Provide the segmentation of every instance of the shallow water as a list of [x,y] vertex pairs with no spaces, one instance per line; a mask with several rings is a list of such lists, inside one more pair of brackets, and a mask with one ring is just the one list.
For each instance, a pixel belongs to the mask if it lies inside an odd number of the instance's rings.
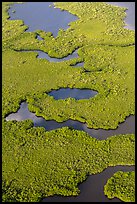
[[112,177],[115,172],[120,171],[120,170],[125,172],[128,171],[134,171],[136,167],[132,166],[116,166],[114,167],[109,167],[99,174],[92,175],[88,176],[87,180],[85,181],[81,184],[79,186],[80,191],[81,191],[79,195],[75,197],[73,196],[66,197],[60,196],[56,196],[48,197],[43,199],[42,202],[123,202],[117,198],[112,199],[108,199],[104,194],[104,186],[109,178]]
[[7,121],[12,120],[23,121],[21,120],[29,119],[33,120],[34,126],[37,127],[43,127],[48,131],[60,128],[67,126],[73,128],[77,130],[81,130],[86,132],[91,136],[96,138],[97,139],[102,140],[114,135],[122,134],[126,134],[135,133],[135,116],[130,116],[124,121],[126,122],[121,123],[118,128],[114,130],[94,129],[87,128],[87,125],[78,121],[72,120],[68,120],[64,122],[60,123],[55,121],[56,120],[46,120],[42,117],[38,117],[33,113],[28,110],[28,106],[26,102],[22,102],[20,106],[20,108],[16,113],[12,113],[7,116],[6,119]]
[[[49,121],[47,121],[43,118],[42,117],[38,117],[33,113],[28,110],[28,106],[26,102],[22,102],[20,106],[20,109],[15,113],[9,114],[6,118],[7,121],[11,120],[15,120],[19,121],[27,119],[29,119],[33,120],[34,124],[35,127],[40,126],[38,127],[43,127],[48,131],[52,130],[66,126],[68,126],[78,130],[82,130],[88,133],[93,137],[94,137],[100,140],[105,139],[113,135],[131,133],[135,133],[135,118],[134,116],[130,116],[122,123],[119,126],[116,130],[106,130],[100,129],[96,130],[87,128],[86,124],[77,121],[71,120],[61,123],[59,123],[53,120]],[[116,198],[110,200],[104,195],[103,190],[104,186],[109,178],[116,172],[120,170],[125,171],[131,171],[135,170],[135,166],[117,166],[115,167],[109,167],[105,170],[102,173],[88,176],[87,180],[80,184],[79,188],[81,192],[77,197],[72,196],[66,197],[60,196],[56,196],[48,197],[43,199],[42,202],[122,202],[122,201]]]
[[80,89],[72,88],[74,89],[66,88],[61,88],[57,90],[54,90],[48,93],[48,95],[55,97],[53,98],[57,100],[60,99],[65,99],[71,97],[71,98],[75,98],[76,100],[83,99],[88,99],[96,95],[98,92],[92,90],[84,89]]
[[[10,6],[9,12],[10,20],[14,20],[19,19],[24,21],[24,24],[28,26],[29,27],[27,31],[30,32],[38,30],[43,30],[47,32],[52,32],[54,37],[56,37],[60,28],[65,30],[70,27],[69,26],[68,24],[73,21],[74,21],[78,20],[78,17],[66,11],[61,11],[60,9],[56,8],[53,7],[53,2],[25,2],[22,4],[14,4]],[[52,5],[50,8],[49,5]],[[14,14],[12,11],[14,11],[15,10]]]
[[129,10],[126,10],[127,17],[126,15],[125,19],[125,22],[127,25],[123,27],[130,29],[131,30],[135,30],[135,2],[105,2],[108,3],[112,5],[123,7],[125,7]]
[[44,59],[46,59],[51,62],[61,62],[67,60],[74,59],[72,58],[77,58],[78,57],[77,50],[79,49],[76,49],[76,50],[67,56],[62,58],[57,58],[51,57],[46,53],[42,51],[38,50],[27,50],[17,51],[20,52],[34,52],[38,53],[38,54],[37,58]]
[[37,39],[40,40],[45,40],[39,36],[41,35],[37,35]]
[[[22,4],[14,4],[9,11],[10,19],[20,19],[24,21],[25,25],[28,25],[29,27],[27,31],[34,31],[38,29],[44,30],[48,32],[52,32],[54,36],[57,36],[58,30],[61,28],[66,29],[70,26],[67,24],[78,19],[77,17],[73,15],[66,11],[62,11],[49,6],[53,2],[26,2]],[[135,116],[130,116],[126,118],[125,122],[121,123],[116,130],[108,130],[98,129],[98,130],[87,128],[86,124],[77,121],[71,120],[61,123],[57,123],[55,120],[47,121],[44,118],[35,116],[35,114],[29,111],[27,103],[23,102],[20,106],[20,109],[15,113],[10,114],[6,118],[6,120],[15,120],[19,121],[27,119],[33,120],[35,127],[39,126],[44,127],[48,131],[66,126],[68,126],[78,130],[82,130],[86,132],[93,137],[100,139],[105,139],[113,135],[135,133]],[[106,197],[103,192],[103,188],[106,182],[115,172],[120,170],[125,171],[130,171],[134,170],[134,166],[130,167],[126,166],[118,166],[114,167],[108,167],[106,170],[99,174],[89,176],[86,181],[79,185],[81,192],[79,196],[75,197],[69,197],[55,196],[46,198],[41,202],[121,202],[119,199],[115,198],[111,200]],[[124,27],[135,30],[135,2],[106,2],[115,5],[127,7],[129,9],[126,11],[127,15],[125,21],[128,25]],[[57,62],[70,59],[74,57],[79,57],[76,51],[70,55],[66,57],[61,59],[53,58],[49,57],[48,54],[41,51],[34,51],[38,53],[38,58],[45,58],[50,61]],[[78,63],[73,67],[78,66],[83,66],[83,64]],[[38,41],[43,39],[39,36],[37,36]],[[11,12],[15,9],[15,13]]]
[[72,65],[70,66],[77,67],[83,67],[84,66],[84,62],[80,62],[74,65]]

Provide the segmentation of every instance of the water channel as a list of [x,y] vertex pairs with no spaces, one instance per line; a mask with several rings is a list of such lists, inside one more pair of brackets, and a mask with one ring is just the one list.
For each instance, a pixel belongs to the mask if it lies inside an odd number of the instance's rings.
[[53,129],[61,128],[66,126],[79,130],[87,132],[90,136],[94,137],[97,139],[101,140],[106,139],[111,136],[121,134],[126,134],[135,133],[135,116],[130,116],[126,118],[125,122],[121,123],[118,128],[113,130],[95,129],[91,129],[87,127],[87,125],[78,121],[72,120],[68,120],[64,122],[61,123],[54,120],[46,120],[42,117],[38,117],[33,113],[28,110],[28,105],[26,102],[22,102],[20,106],[20,108],[16,113],[12,113],[7,116],[6,119],[7,121],[12,120],[21,121],[26,119],[30,119],[33,120],[34,126],[37,127],[43,127],[48,131],[55,130]]
[[77,58],[78,57],[77,50],[79,49],[76,49],[76,50],[72,52],[72,53],[65,57],[61,58],[57,58],[51,57],[46,53],[42,51],[38,50],[22,50],[17,52],[35,52],[39,55],[36,56],[38,57],[36,58],[45,59],[51,62],[61,62],[67,60],[74,59],[72,58]]
[[104,186],[109,178],[112,177],[115,172],[120,171],[125,171],[123,172],[130,171],[134,171],[136,167],[132,166],[116,166],[114,167],[109,167],[99,174],[91,175],[82,183],[78,186],[80,190],[80,194],[77,196],[76,197],[72,196],[68,197],[58,196],[56,195],[52,197],[48,197],[42,200],[42,202],[123,202],[117,198],[112,199],[108,199],[104,194]]
[[[67,29],[69,23],[78,19],[78,17],[73,15],[66,11],[62,11],[56,8],[56,9],[52,6],[52,2],[26,2],[22,4],[13,4],[9,10],[10,20],[19,19],[23,20],[25,24],[29,26],[26,32],[34,31],[38,29],[47,31],[48,32],[52,32],[54,36],[57,36],[58,32],[60,28]],[[28,119],[32,119],[34,123],[34,126],[40,126],[44,127],[48,131],[59,128],[64,126],[68,126],[76,129],[85,131],[92,136],[98,139],[105,139],[110,136],[119,134],[134,133],[135,131],[135,116],[130,116],[126,118],[125,122],[120,124],[116,130],[106,130],[100,129],[96,130],[87,128],[86,124],[83,124],[77,121],[69,120],[63,123],[58,123],[54,120],[50,121],[47,121],[41,117],[37,117],[34,113],[31,113],[28,109],[27,103],[23,102],[20,106],[20,108],[17,113],[13,113],[7,116],[6,120],[19,120],[17,121]],[[115,172],[120,170],[125,171],[130,171],[134,170],[134,166],[128,167],[130,166],[117,166],[115,167],[108,167],[106,170],[99,174],[88,176],[86,181],[79,185],[81,192],[77,197],[71,197],[55,196],[46,198],[41,202],[121,202],[119,199],[115,198],[111,200],[106,197],[103,192],[103,188],[106,182]],[[126,24],[129,24],[125,28],[131,29],[135,29],[135,12],[134,10],[135,6],[135,2],[106,2],[114,5],[127,7],[129,9],[126,11],[127,15],[125,19]],[[41,51],[37,51],[39,58],[43,58],[47,57],[50,62],[50,57],[45,53]],[[52,58],[57,63],[60,59]],[[41,36],[37,36],[37,39],[42,40]],[[78,57],[77,53],[73,52],[77,55],[74,57]],[[79,66],[79,62],[78,64],[74,66]]]
[[[120,124],[118,128],[115,130],[108,130],[98,129],[98,130],[87,128],[86,124],[77,121],[71,120],[61,123],[59,123],[53,120],[49,121],[47,121],[43,118],[42,117],[38,117],[33,113],[28,110],[28,106],[26,102],[22,102],[20,106],[20,109],[15,113],[9,114],[6,118],[7,121],[12,120],[23,121],[21,120],[29,119],[33,120],[34,126],[36,127],[41,126],[39,127],[43,127],[48,131],[49,131],[66,126],[79,130],[85,131],[86,132],[93,137],[100,140],[106,139],[111,136],[113,135],[131,133],[135,133],[135,117],[133,116],[128,117],[125,121],[125,122]],[[103,202],[121,202],[119,199],[115,198],[111,200],[106,197],[103,192],[104,186],[109,178],[116,172],[121,170],[122,171],[134,171],[136,167],[132,166],[117,166],[113,167],[109,167],[99,174],[91,175],[87,177],[86,181],[85,181],[79,185],[79,188],[81,193],[77,196],[76,197],[72,196],[67,197],[54,195],[56,196],[48,197],[43,199],[42,202]]]

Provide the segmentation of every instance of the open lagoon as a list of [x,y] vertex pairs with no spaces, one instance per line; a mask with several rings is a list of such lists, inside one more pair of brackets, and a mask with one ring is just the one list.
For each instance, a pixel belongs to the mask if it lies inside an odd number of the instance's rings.
[[19,19],[24,21],[24,24],[28,26],[27,32],[30,32],[38,30],[43,30],[47,32],[52,32],[52,33],[54,37],[57,36],[59,29],[63,29],[65,30],[69,27],[69,23],[78,19],[78,17],[73,15],[70,13],[66,11],[63,11],[63,12],[59,9],[58,8],[54,8],[53,2],[26,2],[22,4],[17,4],[11,5],[11,9],[10,7],[9,12],[10,20],[12,20]]

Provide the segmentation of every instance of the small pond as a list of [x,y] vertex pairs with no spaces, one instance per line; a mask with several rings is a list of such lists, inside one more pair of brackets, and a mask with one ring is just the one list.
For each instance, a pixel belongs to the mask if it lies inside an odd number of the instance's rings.
[[37,127],[43,127],[48,131],[55,130],[53,129],[61,128],[67,126],[73,128],[77,130],[81,130],[86,132],[91,136],[96,138],[97,139],[102,140],[114,135],[122,134],[135,133],[135,116],[130,116],[124,121],[126,122],[121,123],[117,129],[113,130],[95,129],[93,129],[87,128],[86,124],[82,123],[78,121],[72,120],[68,120],[64,122],[57,122],[54,120],[46,120],[42,117],[38,117],[33,113],[28,110],[28,106],[26,102],[22,102],[20,106],[20,108],[16,113],[12,113],[7,116],[6,119],[7,121],[12,120],[23,121],[21,120],[29,119],[33,120],[34,126]]
[[75,98],[77,100],[84,99],[88,99],[96,95],[98,92],[92,90],[86,89],[80,89],[72,88],[74,89],[66,88],[61,88],[57,90],[54,90],[48,93],[48,95],[55,97],[53,98],[57,100],[60,99],[65,99],[71,97],[71,98]]
[[70,27],[69,26],[68,24],[73,21],[79,20],[78,19],[78,17],[74,15],[73,15],[67,11],[61,11],[60,9],[56,8],[54,8],[53,2],[25,2],[22,4],[14,4],[10,6],[9,12],[10,20],[14,20],[19,19],[24,21],[24,24],[28,26],[29,27],[26,31],[30,32],[38,30],[43,30],[47,32],[52,32],[53,36],[56,37],[60,28],[65,30]]

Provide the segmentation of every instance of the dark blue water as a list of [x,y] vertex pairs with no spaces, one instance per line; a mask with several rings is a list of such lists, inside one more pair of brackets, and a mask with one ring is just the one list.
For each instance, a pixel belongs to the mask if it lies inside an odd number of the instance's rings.
[[104,186],[109,178],[113,176],[113,174],[117,172],[117,171],[121,171],[125,172],[129,171],[133,171],[135,170],[135,166],[116,166],[114,167],[109,167],[99,174],[92,175],[88,176],[87,180],[83,182],[83,183],[79,185],[80,193],[79,195],[74,197],[74,196],[65,197],[63,196],[57,196],[57,195],[49,197],[43,199],[42,202],[84,202],[82,203],[89,202],[101,202],[99,203],[106,202],[123,202],[117,198],[112,199],[108,199],[104,194]]
[[[60,9],[56,8],[53,7],[53,3],[51,2],[25,2],[22,4],[15,4],[10,6],[9,12],[10,20],[14,20],[19,19],[24,21],[24,24],[28,26],[29,27],[27,31],[30,32],[38,30],[43,30],[47,32],[52,32],[52,33],[54,37],[57,36],[59,29],[63,29],[66,30],[69,26],[68,24],[73,21],[79,20],[78,19],[78,17],[66,11],[61,11]],[[14,14],[12,11],[14,11],[15,10]],[[52,5],[51,7],[49,6]]]
[[75,98],[77,100],[84,99],[88,99],[96,95],[98,92],[92,90],[84,89],[80,89],[72,88],[74,89],[66,88],[61,88],[57,90],[54,90],[48,93],[48,95],[53,96],[56,100],[61,99],[65,99],[71,97],[71,98]]

